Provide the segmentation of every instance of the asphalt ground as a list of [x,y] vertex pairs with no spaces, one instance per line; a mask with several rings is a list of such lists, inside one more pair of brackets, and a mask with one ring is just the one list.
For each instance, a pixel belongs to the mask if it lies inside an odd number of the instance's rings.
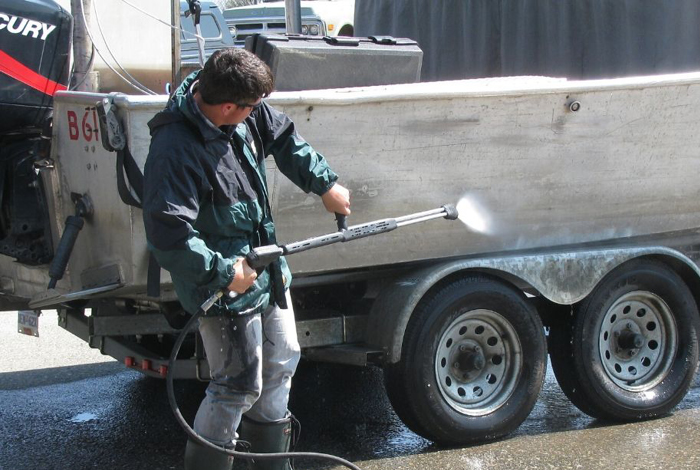
[[[315,364],[302,361],[294,382],[290,407],[302,423],[302,435],[298,450],[329,453],[346,458],[365,470],[481,469],[700,469],[700,384],[697,377],[689,394],[671,415],[654,421],[615,425],[599,422],[584,415],[566,400],[550,371],[535,409],[519,429],[503,440],[462,448],[442,449],[409,431],[395,415],[385,395],[380,369]],[[40,338],[17,334],[17,313],[0,313],[2,348],[0,355],[0,470],[42,469],[181,469],[185,437],[168,408],[164,381],[142,376],[91,348],[57,326],[55,312],[45,312],[40,319]],[[205,384],[189,381],[176,382],[179,403],[186,418],[192,419],[204,392]],[[296,461],[296,469],[342,469],[338,465],[315,461]]]

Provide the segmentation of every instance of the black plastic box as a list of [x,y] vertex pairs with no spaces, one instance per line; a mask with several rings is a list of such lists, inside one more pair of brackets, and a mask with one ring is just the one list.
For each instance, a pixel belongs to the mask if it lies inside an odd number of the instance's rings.
[[246,39],[246,49],[253,52],[266,62],[275,76],[276,89],[280,91],[290,91],[410,83],[419,82],[423,52],[412,39],[384,37],[354,38],[348,37],[328,37],[264,35],[256,35]]

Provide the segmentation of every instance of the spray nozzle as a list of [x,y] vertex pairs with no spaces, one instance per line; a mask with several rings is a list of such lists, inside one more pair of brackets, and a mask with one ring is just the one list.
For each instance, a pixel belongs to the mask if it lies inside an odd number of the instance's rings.
[[445,218],[449,220],[454,220],[458,219],[459,215],[459,213],[455,205],[451,204],[447,204],[443,206],[442,207],[446,213]]

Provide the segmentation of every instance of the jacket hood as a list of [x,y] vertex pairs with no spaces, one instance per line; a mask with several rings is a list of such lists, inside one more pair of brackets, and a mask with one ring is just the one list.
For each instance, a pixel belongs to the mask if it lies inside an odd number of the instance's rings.
[[151,136],[160,127],[175,121],[186,120],[195,127],[206,142],[220,137],[226,134],[208,120],[199,109],[194,99],[193,88],[199,76],[200,71],[196,71],[185,78],[169,100],[164,111],[158,114],[152,119],[148,123]]

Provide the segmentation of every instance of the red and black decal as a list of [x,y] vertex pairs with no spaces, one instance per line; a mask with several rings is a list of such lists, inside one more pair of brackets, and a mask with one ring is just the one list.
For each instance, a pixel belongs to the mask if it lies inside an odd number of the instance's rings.
[[54,95],[56,91],[66,90],[66,86],[52,80],[40,74],[21,63],[0,49],[0,73],[3,73],[20,82],[26,85],[50,96]]

